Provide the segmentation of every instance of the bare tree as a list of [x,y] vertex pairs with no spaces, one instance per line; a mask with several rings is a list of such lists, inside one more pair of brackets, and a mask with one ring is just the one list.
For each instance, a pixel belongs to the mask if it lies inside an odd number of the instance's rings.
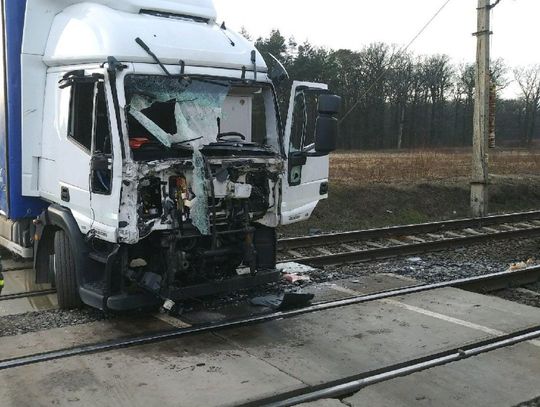
[[[473,106],[475,90],[475,69],[473,63],[454,67],[449,57],[442,55],[420,57],[411,52],[403,52],[396,46],[378,43],[371,44],[357,51],[345,49],[336,50],[319,47],[308,42],[299,44],[293,38],[287,39],[277,30],[273,30],[268,37],[257,39],[257,46],[265,57],[269,52],[278,57],[295,79],[328,83],[331,90],[343,98],[343,113],[340,118],[341,135],[339,142],[340,148],[357,149],[452,146],[470,146],[472,140]],[[515,76],[521,87],[523,96],[518,100],[498,99],[496,103],[498,135],[499,142],[510,145],[530,145],[535,137],[540,136],[540,127],[538,118],[540,93],[540,67],[530,67],[517,70]],[[494,60],[491,65],[491,78],[499,91],[508,85],[507,68],[502,60]],[[286,117],[290,84],[285,82],[276,88],[282,118]],[[250,35],[243,29],[243,35]]]
[[520,88],[524,111],[523,124],[520,137],[522,146],[531,146],[536,124],[537,117],[540,106],[540,65],[532,65],[534,66],[516,68],[514,71],[514,77]]
[[412,97],[414,82],[414,66],[412,56],[407,53],[399,53],[394,55],[393,62],[388,74],[388,93],[390,101],[396,108],[397,119],[398,123],[397,142],[397,149],[401,149],[403,145],[403,137],[407,106]]
[[429,94],[431,101],[430,132],[430,144],[435,146],[436,142],[435,137],[437,132],[441,130],[441,126],[439,125],[441,113],[444,107],[448,93],[452,87],[454,76],[454,69],[451,64],[449,56],[445,55],[436,55],[427,58],[424,62],[422,71],[424,76],[424,82]]
[[509,81],[507,76],[508,72],[508,68],[505,63],[503,59],[499,58],[491,62],[491,67],[490,71],[491,79],[492,83],[496,86],[497,90],[502,90],[508,86],[512,82]]
[[243,37],[250,41],[252,40],[251,36],[247,30],[245,26],[241,26],[240,33]]
[[387,44],[381,43],[372,43],[363,49],[359,54],[361,62],[361,69],[364,86],[363,87],[365,94],[365,103],[363,113],[364,119],[362,122],[368,145],[373,148],[383,148],[385,145],[385,134],[384,128],[387,93],[388,68],[392,57],[392,50]]
[[[456,111],[455,116],[457,118],[459,110],[462,111],[460,123],[461,123],[460,140],[462,145],[470,145],[472,140],[473,124],[474,99],[475,91],[475,65],[470,63],[466,64],[462,64],[458,69],[458,73],[456,79],[456,91],[459,95],[455,107]],[[457,123],[456,122],[455,130],[458,134]]]

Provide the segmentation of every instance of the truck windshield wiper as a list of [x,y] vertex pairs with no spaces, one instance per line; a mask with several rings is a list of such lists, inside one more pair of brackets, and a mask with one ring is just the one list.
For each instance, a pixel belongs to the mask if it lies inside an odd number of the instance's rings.
[[202,136],[195,138],[178,142],[173,143],[172,142],[171,147],[175,148],[178,147],[186,147],[185,144],[191,142],[199,140],[203,138]]
[[144,51],[147,52],[169,77],[172,76],[171,74],[155,54],[141,38],[137,37],[135,40],[136,43],[143,48]]

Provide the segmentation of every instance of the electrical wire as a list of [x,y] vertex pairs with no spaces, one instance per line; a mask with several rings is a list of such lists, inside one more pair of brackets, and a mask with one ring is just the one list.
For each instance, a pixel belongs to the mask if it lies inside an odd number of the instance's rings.
[[[502,1],[500,0],[496,0],[495,3],[491,4],[489,7],[489,9],[491,13],[490,17],[491,21],[491,26],[493,26],[495,25],[493,20],[494,20],[495,13],[492,12],[495,7]],[[493,49],[493,37],[491,34],[489,39],[490,43],[490,49]]]
[[354,111],[361,101],[375,86],[382,78],[385,74],[387,70],[391,67],[397,57],[407,51],[426,30],[439,15],[447,6],[452,0],[446,0],[443,4],[421,29],[413,38],[409,43],[395,54],[394,54],[385,68],[383,68],[381,73],[371,85],[364,93],[363,97],[358,99],[344,116],[340,120],[340,124]]

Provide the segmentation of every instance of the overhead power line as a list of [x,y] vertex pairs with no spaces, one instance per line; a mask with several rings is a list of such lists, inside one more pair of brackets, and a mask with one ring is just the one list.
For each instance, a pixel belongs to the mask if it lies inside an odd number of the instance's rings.
[[358,99],[345,115],[341,118],[340,123],[342,123],[356,108],[360,103],[363,98],[372,90],[383,77],[386,72],[392,65],[397,57],[401,54],[405,53],[416,41],[426,30],[452,0],[446,0],[443,4],[429,20],[412,39],[409,43],[392,56],[387,66],[383,69],[381,73],[371,85],[364,93],[363,97]]

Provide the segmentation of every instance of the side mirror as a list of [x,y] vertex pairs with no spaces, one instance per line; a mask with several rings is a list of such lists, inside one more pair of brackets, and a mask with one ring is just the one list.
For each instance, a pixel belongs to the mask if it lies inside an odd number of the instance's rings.
[[319,96],[319,102],[318,107],[319,115],[317,119],[315,133],[315,151],[320,154],[328,154],[331,152],[336,150],[339,131],[338,121],[335,116],[339,114],[341,109],[341,97],[336,95],[324,94]]

